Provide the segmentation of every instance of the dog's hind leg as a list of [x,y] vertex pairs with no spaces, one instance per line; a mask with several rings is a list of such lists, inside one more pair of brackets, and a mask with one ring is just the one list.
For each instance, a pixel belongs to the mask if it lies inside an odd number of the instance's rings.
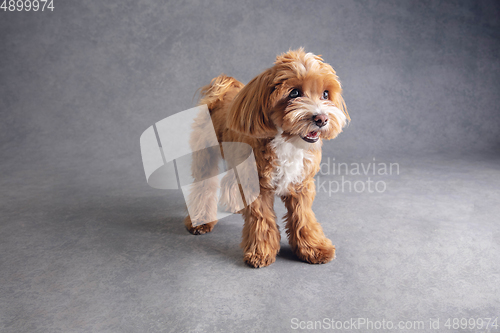
[[211,118],[208,112],[202,110],[195,119],[193,124],[189,143],[192,150],[191,160],[187,157],[188,163],[182,167],[185,169],[179,171],[182,173],[191,171],[191,177],[186,177],[180,182],[184,192],[188,192],[186,201],[189,215],[185,218],[184,222],[188,230],[193,234],[203,234],[211,231],[217,222],[217,203],[218,199],[217,192],[220,186],[218,177],[219,171],[219,162],[221,158],[221,152],[217,138],[215,134]]
[[189,194],[187,200],[188,211],[189,215],[185,218],[184,222],[188,230],[193,234],[203,234],[211,231],[217,222],[217,205],[218,199],[217,192],[220,186],[218,176],[219,170],[218,163],[220,159],[220,155],[219,146],[209,148],[197,151],[192,154],[192,175],[194,179],[193,183],[189,185]]

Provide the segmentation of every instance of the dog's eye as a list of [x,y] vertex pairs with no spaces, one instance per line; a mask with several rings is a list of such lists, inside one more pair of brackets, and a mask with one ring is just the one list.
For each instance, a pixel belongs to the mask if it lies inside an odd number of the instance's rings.
[[294,89],[290,92],[289,97],[292,98],[296,98],[300,96],[300,91],[298,89]]
[[324,100],[328,99],[329,93],[326,89],[323,93],[322,97]]

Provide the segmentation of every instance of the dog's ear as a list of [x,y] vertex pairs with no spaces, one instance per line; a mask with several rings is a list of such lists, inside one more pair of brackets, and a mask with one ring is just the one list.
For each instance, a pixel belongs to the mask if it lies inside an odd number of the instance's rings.
[[345,102],[341,94],[341,89],[339,92],[337,92],[332,96],[332,100],[337,108],[341,110],[346,117],[347,123],[348,124],[351,120],[349,115],[347,109]]
[[242,88],[235,97],[231,105],[228,116],[228,127],[233,130],[253,137],[262,138],[272,137],[277,134],[277,130],[270,117],[270,111],[272,107],[271,95],[274,90],[273,82],[274,78],[273,69],[270,68],[250,81],[247,85]]

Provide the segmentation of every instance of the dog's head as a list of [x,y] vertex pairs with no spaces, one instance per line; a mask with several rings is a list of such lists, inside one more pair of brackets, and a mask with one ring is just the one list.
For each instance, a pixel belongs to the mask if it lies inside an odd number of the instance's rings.
[[301,148],[312,149],[319,147],[322,139],[334,139],[350,119],[341,94],[341,85],[335,72],[331,66],[324,62],[322,58],[311,53],[306,53],[301,49],[294,51],[290,51],[277,57],[274,65],[252,80],[238,93],[233,102],[229,114],[228,125],[231,129],[254,137],[261,138],[273,137],[280,133],[288,140]]

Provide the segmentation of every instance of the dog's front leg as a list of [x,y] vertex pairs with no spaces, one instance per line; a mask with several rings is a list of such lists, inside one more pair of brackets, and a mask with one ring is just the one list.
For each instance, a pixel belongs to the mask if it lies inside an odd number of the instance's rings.
[[241,245],[244,251],[244,261],[249,265],[256,268],[268,266],[274,262],[280,247],[280,233],[278,227],[275,222],[276,218],[273,207],[274,201],[274,193],[262,188],[258,198],[243,210],[244,219],[245,219],[243,230],[243,239]]
[[290,244],[293,251],[301,260],[315,264],[320,264],[328,262],[335,258],[335,248],[329,239],[324,234],[321,225],[318,223],[312,210],[312,206],[315,195],[315,186],[312,178],[308,178],[299,188],[293,189],[289,195],[281,197],[287,209],[286,220],[286,228]]

